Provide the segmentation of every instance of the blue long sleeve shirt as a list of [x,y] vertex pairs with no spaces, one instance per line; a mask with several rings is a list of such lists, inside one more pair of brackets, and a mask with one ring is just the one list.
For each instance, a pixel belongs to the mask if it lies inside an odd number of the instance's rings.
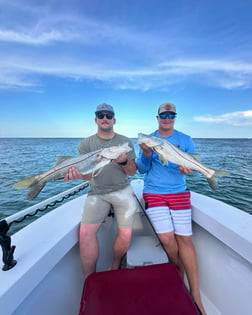
[[[141,150],[136,162],[138,170],[141,174],[145,174],[144,181],[144,188],[143,192],[148,193],[167,194],[174,193],[183,192],[187,190],[186,184],[185,175],[180,172],[177,164],[169,162],[165,165],[160,162],[159,157],[157,153],[153,151],[150,157],[146,158]],[[164,137],[159,134],[158,130],[157,130],[149,135],[165,139],[180,149],[185,152],[191,153],[195,153],[195,146],[193,141],[190,136],[176,130],[174,130],[173,134],[168,137]]]

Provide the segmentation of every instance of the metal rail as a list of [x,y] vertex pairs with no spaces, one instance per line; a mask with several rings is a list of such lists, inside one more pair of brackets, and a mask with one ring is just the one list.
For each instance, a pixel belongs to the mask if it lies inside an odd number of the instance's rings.
[[85,182],[65,191],[37,204],[27,208],[17,213],[7,217],[0,221],[0,243],[2,250],[2,258],[4,265],[1,269],[5,271],[10,269],[14,267],[17,262],[14,258],[14,253],[16,246],[11,244],[11,236],[7,235],[8,230],[13,223],[19,223],[25,220],[26,218],[34,216],[39,212],[45,211],[53,207],[57,204],[60,203],[76,194],[85,189],[89,186],[89,182]]

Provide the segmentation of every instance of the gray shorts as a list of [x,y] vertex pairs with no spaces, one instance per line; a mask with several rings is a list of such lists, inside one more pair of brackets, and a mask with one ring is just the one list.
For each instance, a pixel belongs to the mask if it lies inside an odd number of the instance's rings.
[[130,185],[123,189],[109,193],[105,194],[101,194],[91,195],[87,196],[82,217],[82,223],[89,224],[96,224],[104,222],[109,213],[112,205],[113,211],[117,220],[118,226],[120,228],[131,228],[133,224],[134,215],[138,209],[138,204],[136,198],[132,189]]

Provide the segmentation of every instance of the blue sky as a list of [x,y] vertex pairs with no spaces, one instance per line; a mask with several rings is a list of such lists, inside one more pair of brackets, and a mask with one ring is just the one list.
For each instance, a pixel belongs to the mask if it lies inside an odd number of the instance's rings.
[[196,138],[203,137],[233,138],[252,137],[252,2],[248,0],[229,1],[211,0],[179,0],[175,1],[159,0],[129,0],[125,1],[107,0],[73,0],[69,1],[55,0],[34,1],[28,0],[0,0],[0,137],[84,137],[96,132],[94,113],[97,104],[107,102],[115,107],[117,122],[115,131],[135,138],[139,132],[149,133],[157,128],[156,114],[158,106],[165,101],[173,102],[177,107],[176,128]]

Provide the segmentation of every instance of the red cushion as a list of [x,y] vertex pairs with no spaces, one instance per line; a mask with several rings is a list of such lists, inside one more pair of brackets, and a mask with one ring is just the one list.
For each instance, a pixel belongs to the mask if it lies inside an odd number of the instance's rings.
[[199,314],[177,270],[174,265],[167,263],[140,267],[132,269],[125,269],[95,273],[89,276],[85,282],[82,297],[79,315],[169,315],[197,315]]

